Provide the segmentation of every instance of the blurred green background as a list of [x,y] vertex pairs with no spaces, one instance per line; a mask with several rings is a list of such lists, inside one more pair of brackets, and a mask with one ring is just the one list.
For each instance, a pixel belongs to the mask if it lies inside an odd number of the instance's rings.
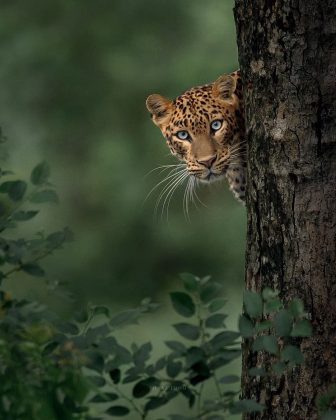
[[[158,192],[145,201],[147,194],[161,178],[158,172],[145,176],[150,170],[160,165],[175,163],[159,131],[151,122],[145,106],[145,98],[152,92],[174,97],[190,87],[212,81],[222,74],[238,68],[232,0],[145,0],[98,0],[94,2],[82,0],[2,0],[0,8],[0,98],[1,126],[7,138],[8,157],[6,165],[22,177],[27,177],[32,167],[45,158],[52,167],[54,183],[61,199],[60,205],[47,207],[36,219],[32,232],[44,227],[49,231],[68,226],[75,232],[75,242],[43,264],[52,279],[67,281],[80,306],[88,301],[107,303],[117,308],[134,305],[145,296],[151,296],[160,302],[169,290],[176,288],[177,273],[188,271],[201,276],[209,274],[222,283],[229,299],[230,321],[234,328],[241,305],[241,292],[243,287],[245,223],[245,209],[231,197],[225,182],[199,188],[198,194],[207,207],[191,208],[190,222],[186,220],[182,209],[183,187],[176,193],[170,205],[169,220],[152,217]],[[17,293],[45,299],[60,312],[68,310],[72,304],[56,297],[35,280],[24,277],[11,286]],[[159,330],[166,315],[164,309],[151,327],[146,324],[130,333],[144,339],[169,332]]]

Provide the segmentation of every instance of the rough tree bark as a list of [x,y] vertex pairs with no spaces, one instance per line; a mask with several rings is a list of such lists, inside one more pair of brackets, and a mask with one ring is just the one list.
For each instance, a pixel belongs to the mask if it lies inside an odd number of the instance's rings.
[[245,398],[254,398],[267,406],[263,413],[246,415],[246,419],[317,419],[316,397],[336,381],[336,150],[336,83],[336,0],[236,0],[235,10],[240,66],[244,84],[248,151],[248,197],[247,202],[248,224],[246,263],[246,288],[259,291],[267,285],[280,290],[282,298],[286,301],[294,297],[301,297],[311,314],[315,336],[303,340],[301,348],[305,356],[305,365],[279,379],[267,378],[259,380],[248,376],[247,372],[256,362],[248,342],[243,350],[243,393]]

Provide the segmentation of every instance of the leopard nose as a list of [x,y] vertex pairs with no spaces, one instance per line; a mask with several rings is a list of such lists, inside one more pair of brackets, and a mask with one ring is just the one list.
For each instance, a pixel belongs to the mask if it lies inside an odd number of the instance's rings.
[[218,156],[214,155],[213,156],[202,159],[197,160],[198,163],[207,167],[207,168],[211,168],[212,164],[213,164],[217,157]]

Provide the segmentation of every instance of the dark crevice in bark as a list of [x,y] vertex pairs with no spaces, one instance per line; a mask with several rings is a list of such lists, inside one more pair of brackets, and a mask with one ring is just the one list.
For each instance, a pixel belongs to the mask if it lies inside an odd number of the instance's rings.
[[317,139],[317,154],[320,156],[322,152],[322,101],[322,96],[321,89],[319,84],[317,84],[318,99],[317,104],[316,122],[315,127],[315,131]]

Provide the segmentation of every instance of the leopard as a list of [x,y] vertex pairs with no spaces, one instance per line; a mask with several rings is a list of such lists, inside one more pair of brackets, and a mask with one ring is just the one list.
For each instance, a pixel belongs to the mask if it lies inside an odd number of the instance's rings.
[[226,178],[230,189],[235,197],[240,203],[245,204],[246,190],[246,147],[243,96],[243,91],[240,70],[231,73],[222,75],[213,82],[205,85],[193,87],[171,100],[159,94],[151,94],[146,101],[146,106],[151,116],[153,122],[161,131],[172,155],[185,164],[188,176],[193,177],[203,183],[210,183]]

